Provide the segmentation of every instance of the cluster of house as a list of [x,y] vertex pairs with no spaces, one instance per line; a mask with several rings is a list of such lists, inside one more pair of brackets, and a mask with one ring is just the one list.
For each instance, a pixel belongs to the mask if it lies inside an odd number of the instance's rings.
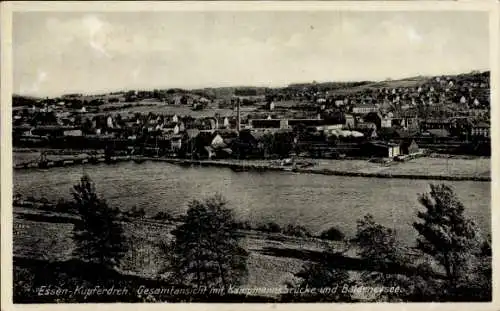
[[336,91],[332,92],[319,90],[313,85],[305,86],[302,91],[296,92],[292,94],[291,98],[305,98],[314,99],[317,104],[354,105],[380,104],[387,108],[394,105],[402,107],[404,109],[420,103],[425,103],[430,105],[440,103],[457,103],[466,108],[489,106],[489,73],[472,75],[468,78],[461,77],[439,76],[427,81],[419,86],[409,87],[392,87],[368,88],[356,93],[349,95],[344,98],[339,98]]
[[[423,119],[419,118],[417,112],[409,110],[398,112],[385,112],[377,105],[362,105],[353,107],[351,112],[342,114],[342,120],[331,120],[325,119],[319,114],[313,118],[289,118],[281,116],[254,118],[251,114],[241,120],[239,115],[196,118],[185,116],[157,114],[136,114],[132,116],[123,117],[119,114],[87,118],[85,107],[74,111],[55,111],[56,122],[48,125],[29,126],[20,120],[21,116],[14,114],[14,131],[17,137],[50,136],[88,136],[123,139],[133,141],[140,137],[148,136],[157,139],[171,141],[171,145],[174,150],[187,135],[192,139],[197,130],[204,135],[212,135],[216,132],[230,137],[237,136],[239,131],[244,129],[257,133],[264,133],[289,132],[299,128],[306,129],[310,132],[320,133],[325,137],[338,137],[346,140],[350,138],[359,139],[376,139],[389,129],[408,132],[412,135],[426,135],[442,137],[460,136],[490,138],[490,126],[482,117],[462,117],[429,118]],[[42,108],[35,112],[42,115],[52,113]]]
[[[446,77],[437,77],[432,81],[418,87],[384,88],[372,89],[340,97],[328,92],[314,91],[313,112],[299,111],[302,116],[286,111],[271,114],[279,103],[268,97],[255,95],[252,100],[266,103],[264,115],[254,112],[240,117],[240,106],[248,96],[236,96],[230,102],[238,110],[233,115],[194,118],[189,116],[158,114],[99,115],[89,116],[95,106],[74,106],[70,109],[67,104],[73,100],[71,96],[44,106],[15,110],[13,116],[13,128],[15,141],[52,137],[91,137],[95,139],[127,140],[132,145],[142,144],[146,148],[158,149],[158,145],[172,154],[200,154],[211,157],[233,156],[242,152],[250,153],[254,149],[262,150],[264,138],[273,135],[286,139],[293,137],[295,145],[314,145],[317,150],[331,150],[333,144],[338,150],[342,144],[343,150],[355,150],[360,143],[369,142],[368,153],[381,154],[391,157],[407,148],[397,144],[390,144],[393,137],[437,137],[441,143],[448,138],[462,140],[477,139],[490,140],[489,107],[489,81],[488,77],[474,81],[461,81]],[[201,96],[190,96],[171,94],[170,98],[174,104],[202,107],[212,101]],[[120,100],[127,96],[142,97],[138,92],[109,95]],[[292,96],[305,96],[300,92]],[[329,118],[333,114],[339,114],[334,118]],[[412,144],[410,138],[405,144]]]

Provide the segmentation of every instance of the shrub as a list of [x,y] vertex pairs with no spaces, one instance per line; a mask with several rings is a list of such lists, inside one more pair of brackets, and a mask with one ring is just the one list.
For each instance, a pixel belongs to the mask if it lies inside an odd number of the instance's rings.
[[287,235],[299,237],[308,237],[312,236],[311,232],[305,227],[301,225],[297,225],[289,224],[286,228],[283,233]]
[[15,193],[13,196],[13,202],[14,206],[15,204],[19,204],[22,199],[22,197],[19,193]]
[[144,218],[146,214],[144,208],[137,208],[137,206],[133,206],[131,210],[130,210],[125,213],[128,217],[135,218]]
[[252,228],[252,227],[249,221],[238,221],[234,223],[234,228],[241,230],[251,230]]
[[162,211],[159,211],[154,217],[153,215],[153,219],[158,220],[166,221],[170,221],[174,220],[174,217],[170,214],[166,212]]
[[277,233],[282,232],[282,229],[277,223],[273,222],[268,222],[268,223],[260,225],[257,229],[257,230],[265,232],[273,233]]
[[339,241],[344,239],[345,237],[344,233],[335,227],[332,227],[322,232],[321,231],[320,238],[323,239],[335,241]]
[[55,204],[54,209],[54,211],[62,213],[72,213],[76,212],[76,209],[74,203],[72,202],[67,201],[63,199],[61,199]]

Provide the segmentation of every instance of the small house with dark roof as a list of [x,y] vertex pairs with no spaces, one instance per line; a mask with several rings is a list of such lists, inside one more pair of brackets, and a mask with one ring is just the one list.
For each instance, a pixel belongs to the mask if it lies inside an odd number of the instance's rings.
[[[254,129],[271,129],[273,128],[278,129],[283,127],[281,126],[285,126],[280,119],[250,119],[249,122],[250,127]],[[285,125],[288,127],[288,124]]]
[[187,129],[181,136],[181,148],[182,152],[186,155],[194,155],[195,148],[196,144],[196,139],[200,134],[200,130],[196,129]]
[[383,127],[377,131],[378,137],[379,139],[386,140],[390,140],[399,139],[400,137],[400,135],[396,129],[392,128],[387,128]]
[[389,143],[380,141],[371,141],[361,144],[361,148],[360,151],[364,156],[380,158],[393,158],[401,154],[400,149],[400,144]]
[[365,122],[359,122],[361,123],[357,123],[354,129],[356,131],[362,133],[364,137],[372,139],[377,138],[378,138],[378,132],[377,128],[375,124],[371,122],[363,123]]
[[236,130],[232,130],[229,129],[225,130],[220,130],[216,132],[223,138],[224,142],[227,146],[231,146],[234,141],[234,140],[238,138],[238,133]]
[[439,129],[444,129],[448,130],[450,128],[451,124],[450,120],[448,119],[428,119],[420,122],[420,127],[422,130]]
[[181,132],[179,124],[174,122],[170,122],[166,124],[164,124],[161,128],[161,130],[165,133],[171,133],[176,135],[180,133]]
[[420,153],[420,149],[419,147],[414,139],[409,140],[407,139],[403,139],[402,141],[401,139],[400,148],[401,154],[409,155],[418,153],[419,151]]
[[226,129],[230,128],[230,124],[229,119],[228,117],[214,117],[214,119],[216,123],[216,129]]
[[200,132],[198,136],[195,138],[194,147],[194,153],[200,158],[207,158],[211,159],[216,155],[219,150],[225,149],[228,147],[224,140],[220,134],[216,132],[212,133],[208,132]]
[[345,121],[345,127],[348,129],[353,129],[355,126],[355,119],[353,115],[351,114],[346,114],[344,115]]
[[275,103],[272,101],[270,101],[266,103],[266,110],[271,111],[273,111],[275,108]]

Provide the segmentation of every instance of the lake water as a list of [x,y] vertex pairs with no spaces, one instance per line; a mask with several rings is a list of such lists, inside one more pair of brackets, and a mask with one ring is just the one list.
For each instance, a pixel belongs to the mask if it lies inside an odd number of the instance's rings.
[[[187,168],[159,162],[147,162],[140,164],[129,162],[110,165],[103,164],[78,166],[45,170],[22,170],[14,172],[14,190],[23,196],[44,197],[54,201],[60,198],[71,198],[70,189],[85,172],[95,181],[97,190],[107,201],[109,205],[125,210],[135,206],[144,208],[149,216],[163,210],[176,214],[184,213],[190,200],[204,198],[218,192],[224,196],[239,219],[247,219],[254,223],[273,221],[283,225],[291,223],[304,225],[314,233],[335,226],[348,235],[353,235],[356,228],[356,220],[368,213],[373,214],[376,221],[386,226],[396,229],[400,240],[407,243],[413,243],[417,234],[411,225],[416,219],[416,212],[422,209],[417,200],[418,194],[429,191],[429,183],[438,181],[369,178],[296,174],[285,172],[234,172],[229,169],[219,168]],[[446,183],[451,184],[466,207],[466,214],[476,222],[484,234],[489,233],[491,228],[490,193],[491,182],[455,181]]]

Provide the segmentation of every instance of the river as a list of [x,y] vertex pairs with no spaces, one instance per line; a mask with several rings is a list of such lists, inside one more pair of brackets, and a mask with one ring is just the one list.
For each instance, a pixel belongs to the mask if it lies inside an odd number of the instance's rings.
[[[373,214],[377,222],[395,229],[401,241],[410,244],[415,241],[416,231],[410,226],[416,219],[416,212],[422,209],[417,200],[419,194],[429,190],[428,184],[434,181],[420,180],[391,179],[295,174],[287,172],[234,172],[230,169],[209,167],[188,168],[159,162],[147,162],[140,164],[129,162],[109,165],[104,164],[54,168],[47,170],[20,170],[14,172],[14,191],[25,197],[30,196],[37,198],[42,197],[55,201],[61,198],[71,199],[70,189],[85,172],[95,181],[97,190],[107,201],[110,205],[125,210],[134,206],[143,207],[148,215],[153,215],[162,210],[167,210],[174,214],[184,213],[190,200],[204,198],[218,192],[228,200],[228,206],[234,209],[237,218],[249,220],[254,223],[274,221],[282,225],[293,223],[303,225],[314,232],[319,232],[332,226],[336,226],[348,235],[353,235],[356,229],[356,220],[368,213]],[[445,183],[452,185],[466,207],[466,214],[473,219],[484,234],[491,233],[490,182],[454,181]]]

